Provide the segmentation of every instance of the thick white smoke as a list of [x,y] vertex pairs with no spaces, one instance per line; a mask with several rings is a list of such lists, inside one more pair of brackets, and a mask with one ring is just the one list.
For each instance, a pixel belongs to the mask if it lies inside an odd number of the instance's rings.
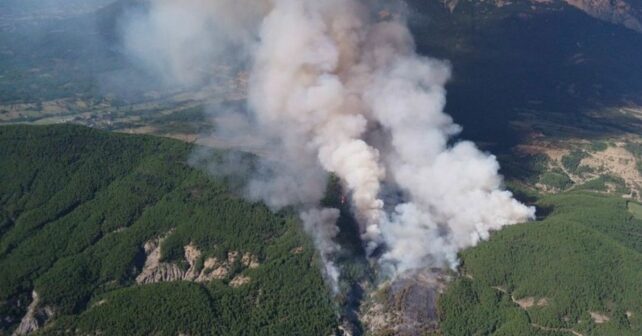
[[300,217],[303,222],[305,231],[312,236],[315,246],[319,252],[324,268],[324,273],[334,293],[339,293],[339,280],[340,272],[332,259],[333,255],[339,252],[340,247],[333,240],[339,232],[336,223],[340,215],[339,210],[330,208],[318,209],[301,210]]
[[[392,276],[426,267],[456,266],[458,250],[477,244],[479,240],[488,238],[490,231],[533,218],[534,210],[515,201],[510,192],[502,190],[502,180],[495,157],[481,152],[471,142],[448,143],[461,129],[443,111],[446,99],[445,85],[450,75],[449,64],[415,54],[414,40],[403,20],[389,15],[384,19],[372,14],[367,1],[349,0],[276,0],[260,3],[260,10],[251,13],[266,13],[258,21],[253,35],[251,26],[226,25],[224,30],[241,31],[243,39],[252,42],[243,48],[250,51],[251,66],[248,99],[249,115],[238,114],[235,123],[219,125],[227,135],[249,131],[262,142],[261,153],[267,153],[263,173],[248,184],[247,194],[276,208],[288,205],[299,205],[306,210],[300,214],[321,253],[328,276],[335,287],[338,271],[330,258],[338,247],[331,241],[337,232],[335,225],[338,211],[314,209],[322,198],[328,172],[338,176],[348,192],[365,241],[370,251],[377,247],[385,248],[379,262]],[[216,32],[208,32],[206,23],[225,16],[223,0],[189,0],[179,13],[179,19],[190,16],[190,8],[194,8],[195,22],[182,32],[165,35],[169,49],[156,48],[157,55],[148,55],[144,48],[133,49],[143,58],[148,57],[179,63],[168,68],[173,72],[179,72],[183,78],[191,78],[189,63],[209,54],[183,46],[186,40],[196,45],[205,36],[219,36]],[[171,12],[152,10],[145,21],[155,24],[136,31],[154,30],[171,21]],[[384,203],[383,188],[393,190],[402,196]],[[171,6],[169,1],[157,0],[157,7]],[[136,36],[128,40],[136,46]],[[213,48],[206,41],[206,51]],[[218,8],[211,12],[202,8]]]
[[215,69],[225,59],[245,60],[251,52],[248,48],[253,44],[256,30],[268,8],[268,1],[248,0],[188,0],[184,1],[162,0],[152,0],[148,2],[140,1],[145,4],[144,9],[132,10],[122,21],[123,42],[125,51],[137,62],[163,79],[177,84],[189,86],[205,82]]

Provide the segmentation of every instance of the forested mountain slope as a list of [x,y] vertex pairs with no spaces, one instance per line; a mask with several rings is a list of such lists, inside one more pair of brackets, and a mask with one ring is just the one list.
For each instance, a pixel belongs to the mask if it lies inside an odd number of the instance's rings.
[[642,224],[638,204],[616,197],[600,194],[595,190],[567,192],[542,198],[540,215],[550,214],[542,221],[512,226],[497,233],[490,240],[462,253],[461,277],[454,281],[439,301],[444,335],[611,335],[615,336],[638,335],[642,333]]
[[176,141],[152,137],[113,134],[77,126],[8,126],[0,128],[0,325],[0,335],[9,335],[19,326],[22,332],[89,334],[153,334],[166,335],[189,334],[260,335],[329,335],[335,324],[334,309],[315,260],[312,246],[299,229],[298,221],[288,212],[273,214],[263,205],[248,203],[230,191],[226,181],[209,177],[186,164],[192,147]]

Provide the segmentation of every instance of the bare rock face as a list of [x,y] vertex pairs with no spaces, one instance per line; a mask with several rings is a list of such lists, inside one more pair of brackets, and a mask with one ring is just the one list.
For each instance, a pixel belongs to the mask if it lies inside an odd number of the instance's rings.
[[402,277],[391,283],[385,283],[376,290],[370,293],[361,314],[361,318],[368,335],[382,335],[419,336],[438,330],[438,318],[436,304],[437,298],[445,288],[449,278],[438,270],[423,270],[425,271]]
[[161,249],[160,245],[164,241],[165,237],[161,237],[147,242],[144,246],[144,249],[147,256],[142,272],[137,276],[136,281],[139,284],[144,284],[182,280],[185,276],[185,272],[182,270],[175,264],[161,262]]
[[32,298],[33,300],[27,309],[27,313],[25,315],[22,319],[17,329],[14,331],[13,336],[24,335],[28,335],[33,333],[40,329],[43,326],[53,317],[54,313],[53,309],[50,307],[40,307],[39,304],[40,302],[38,294],[34,290],[32,293]]
[[242,260],[242,264],[246,267],[253,269],[258,268],[260,265],[257,257],[248,252],[247,252],[243,255]]
[[[161,237],[156,239],[149,241],[144,245],[144,249],[147,256],[143,269],[136,279],[137,284],[146,284],[162,282],[180,281],[183,280],[203,283],[218,279],[223,279],[227,278],[233,265],[239,260],[244,267],[252,269],[261,266],[257,257],[248,252],[242,255],[240,251],[229,251],[224,261],[214,257],[207,258],[203,263],[202,269],[199,269],[198,262],[202,255],[201,251],[195,245],[191,244],[184,246],[184,259],[190,267],[185,271],[175,263],[161,262],[161,244],[165,238]],[[243,275],[241,279],[236,276],[237,281],[232,280],[231,285],[240,285],[249,282],[250,278]]]
[[189,265],[189,269],[188,269],[183,277],[183,279],[192,281],[198,278],[201,273],[197,270],[197,266],[196,264],[198,260],[201,256],[201,253],[195,245],[190,244],[184,247],[184,256]]

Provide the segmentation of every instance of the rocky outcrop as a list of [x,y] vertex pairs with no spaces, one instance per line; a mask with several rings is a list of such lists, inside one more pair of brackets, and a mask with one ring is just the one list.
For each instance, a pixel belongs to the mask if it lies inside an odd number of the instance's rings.
[[258,258],[248,252],[246,252],[243,256],[241,261],[244,266],[249,268],[252,269],[258,268],[260,265]]
[[[513,4],[528,1],[533,6],[532,9],[536,9],[540,5],[546,6],[565,3],[576,8],[593,17],[611,23],[624,26],[628,28],[642,33],[642,5],[638,4],[635,0],[520,0],[513,1],[509,0],[494,0],[488,1],[476,0],[480,3],[490,4],[499,8]],[[452,14],[460,3],[460,0],[440,0],[444,5]]]
[[459,0],[442,0],[443,3],[446,8],[447,8],[452,14],[459,3]]
[[185,273],[177,264],[161,262],[161,244],[166,237],[161,237],[145,243],[144,248],[147,257],[142,271],[136,278],[136,282],[140,284],[174,281],[182,280],[185,276]]
[[630,29],[640,32],[642,32],[642,24],[640,20],[642,17],[642,13],[638,8],[634,8],[631,3],[624,0],[565,0],[566,3],[579,9],[596,18],[609,22],[622,25]]
[[[242,267],[253,269],[261,266],[257,257],[248,252],[242,254],[237,251],[232,251],[228,252],[226,258],[221,260],[215,257],[209,257],[203,261],[202,268],[198,264],[202,257],[202,253],[195,245],[191,244],[184,246],[184,259],[190,267],[186,270],[175,263],[161,262],[161,245],[164,239],[162,237],[147,242],[143,247],[147,257],[143,269],[136,279],[137,284],[146,284],[162,282],[181,281],[208,282],[217,279],[224,279],[228,277],[233,266],[239,261]],[[249,277],[238,278],[237,281],[232,280],[231,285],[238,285],[246,283],[250,281]]]
[[14,331],[13,336],[24,335],[28,335],[37,331],[49,321],[53,317],[54,313],[53,309],[47,306],[43,307],[39,306],[40,302],[38,294],[34,290],[32,293],[32,303],[28,306],[27,311],[16,330]]

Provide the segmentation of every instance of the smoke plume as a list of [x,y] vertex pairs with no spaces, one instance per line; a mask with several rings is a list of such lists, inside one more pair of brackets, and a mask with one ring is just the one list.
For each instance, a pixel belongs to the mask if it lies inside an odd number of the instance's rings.
[[272,1],[188,0],[178,4],[165,0],[156,0],[142,18],[126,29],[130,51],[146,63],[163,69],[177,80],[192,81],[198,77],[198,69],[218,60],[230,50],[240,50],[249,68],[247,111],[227,111],[219,119],[217,136],[236,143],[249,134],[255,139],[253,151],[261,154],[261,167],[244,189],[249,198],[263,201],[271,207],[298,206],[306,229],[313,237],[325,265],[326,274],[335,288],[339,272],[331,257],[339,248],[335,243],[337,210],[319,208],[329,173],[337,176],[348,194],[368,251],[383,250],[377,260],[387,275],[392,277],[426,267],[457,266],[457,252],[487,238],[491,231],[532,218],[535,210],[518,203],[508,191],[503,190],[496,157],[482,152],[471,142],[451,143],[461,128],[443,111],[446,101],[445,85],[450,76],[450,64],[418,55],[411,35],[401,15],[374,11],[370,1],[346,0],[276,0]]

